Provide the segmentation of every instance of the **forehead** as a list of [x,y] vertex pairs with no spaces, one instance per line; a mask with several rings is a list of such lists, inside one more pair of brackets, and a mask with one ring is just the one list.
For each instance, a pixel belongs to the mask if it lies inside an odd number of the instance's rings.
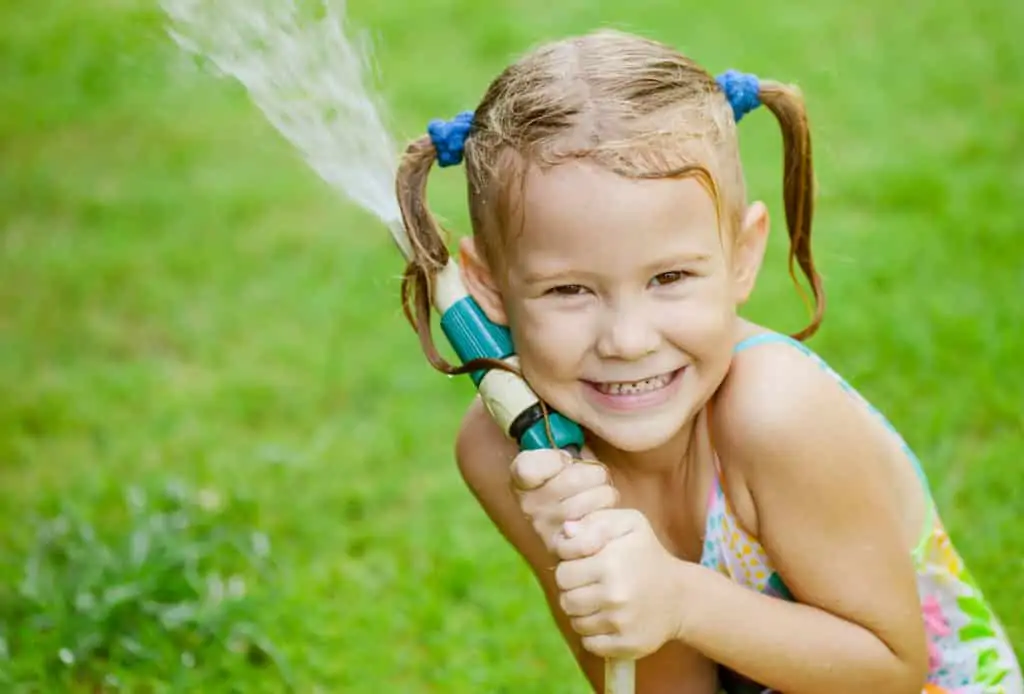
[[587,162],[569,162],[544,170],[532,166],[526,174],[519,206],[517,229],[510,249],[517,265],[534,272],[565,269],[566,264],[587,264],[589,270],[598,271],[605,267],[625,269],[637,262],[647,264],[664,257],[683,254],[721,255],[722,247],[715,201],[706,187],[695,176],[673,179],[629,179]]

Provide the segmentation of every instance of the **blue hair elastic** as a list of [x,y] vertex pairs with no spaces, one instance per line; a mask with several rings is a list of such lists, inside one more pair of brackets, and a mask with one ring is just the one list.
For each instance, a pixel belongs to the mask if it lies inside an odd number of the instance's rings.
[[759,80],[755,75],[744,73],[731,69],[716,77],[716,81],[724,93],[733,111],[734,117],[737,123],[748,113],[761,105],[759,94]]
[[465,142],[473,123],[474,113],[470,111],[465,111],[458,114],[451,120],[447,121],[440,119],[431,120],[428,125],[428,132],[436,151],[437,162],[442,167],[461,164]]

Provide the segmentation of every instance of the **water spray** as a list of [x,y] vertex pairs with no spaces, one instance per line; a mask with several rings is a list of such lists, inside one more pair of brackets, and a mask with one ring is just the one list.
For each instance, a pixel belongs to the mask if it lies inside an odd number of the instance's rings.
[[[367,83],[372,72],[370,43],[347,26],[344,0],[327,0],[305,12],[294,0],[160,0],[169,21],[168,31],[178,46],[208,63],[215,71],[238,81],[267,119],[328,185],[381,221],[407,262],[414,257],[394,190],[398,153],[384,119],[384,102]],[[491,417],[521,449],[562,448],[578,455],[584,443],[580,426],[556,412],[548,410],[524,380],[510,371],[490,368],[469,373]],[[434,276],[431,302],[440,315],[441,328],[462,364],[483,357],[517,363],[509,329],[491,322],[464,288],[454,257]],[[635,683],[634,662],[609,658],[605,670],[605,694],[634,694]]]

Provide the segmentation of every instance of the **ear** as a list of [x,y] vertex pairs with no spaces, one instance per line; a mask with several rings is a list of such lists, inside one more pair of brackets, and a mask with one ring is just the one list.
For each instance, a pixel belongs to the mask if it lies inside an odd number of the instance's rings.
[[743,304],[748,300],[753,290],[765,255],[770,226],[767,207],[760,201],[751,204],[747,209],[742,222],[741,227],[734,244],[732,269],[734,293],[737,304]]
[[499,325],[508,326],[508,320],[502,299],[502,295],[497,281],[479,249],[475,238],[469,236],[461,239],[458,246],[459,250],[459,263],[461,276],[466,289],[491,321]]

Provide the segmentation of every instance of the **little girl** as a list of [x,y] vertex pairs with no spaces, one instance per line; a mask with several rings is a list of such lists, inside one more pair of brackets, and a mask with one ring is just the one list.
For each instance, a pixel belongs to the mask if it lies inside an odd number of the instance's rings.
[[[500,531],[532,567],[564,637],[595,690],[603,687],[602,657],[637,658],[637,692],[775,692],[800,693],[1023,692],[1020,669],[1006,635],[943,529],[921,466],[899,435],[876,410],[802,343],[823,320],[824,295],[811,253],[813,180],[810,139],[803,104],[794,88],[731,71],[716,79],[670,47],[630,35],[605,31],[543,45],[506,69],[492,84],[475,111],[439,126],[409,147],[396,186],[418,254],[404,286],[429,287],[430,269],[446,259],[444,241],[425,203],[426,177],[432,165],[465,162],[473,236],[462,240],[459,259],[466,287],[491,320],[510,327],[522,374],[547,405],[583,426],[587,440],[582,463],[554,450],[520,452],[476,402],[466,415],[457,441],[457,462],[467,485]],[[770,228],[765,204],[747,201],[735,123],[762,103],[778,118],[784,141],[784,200],[791,255],[809,281],[814,301],[813,321],[795,336],[782,335],[739,318],[738,309],[753,292]],[[432,365],[450,369],[432,345],[428,316],[412,316]]]

